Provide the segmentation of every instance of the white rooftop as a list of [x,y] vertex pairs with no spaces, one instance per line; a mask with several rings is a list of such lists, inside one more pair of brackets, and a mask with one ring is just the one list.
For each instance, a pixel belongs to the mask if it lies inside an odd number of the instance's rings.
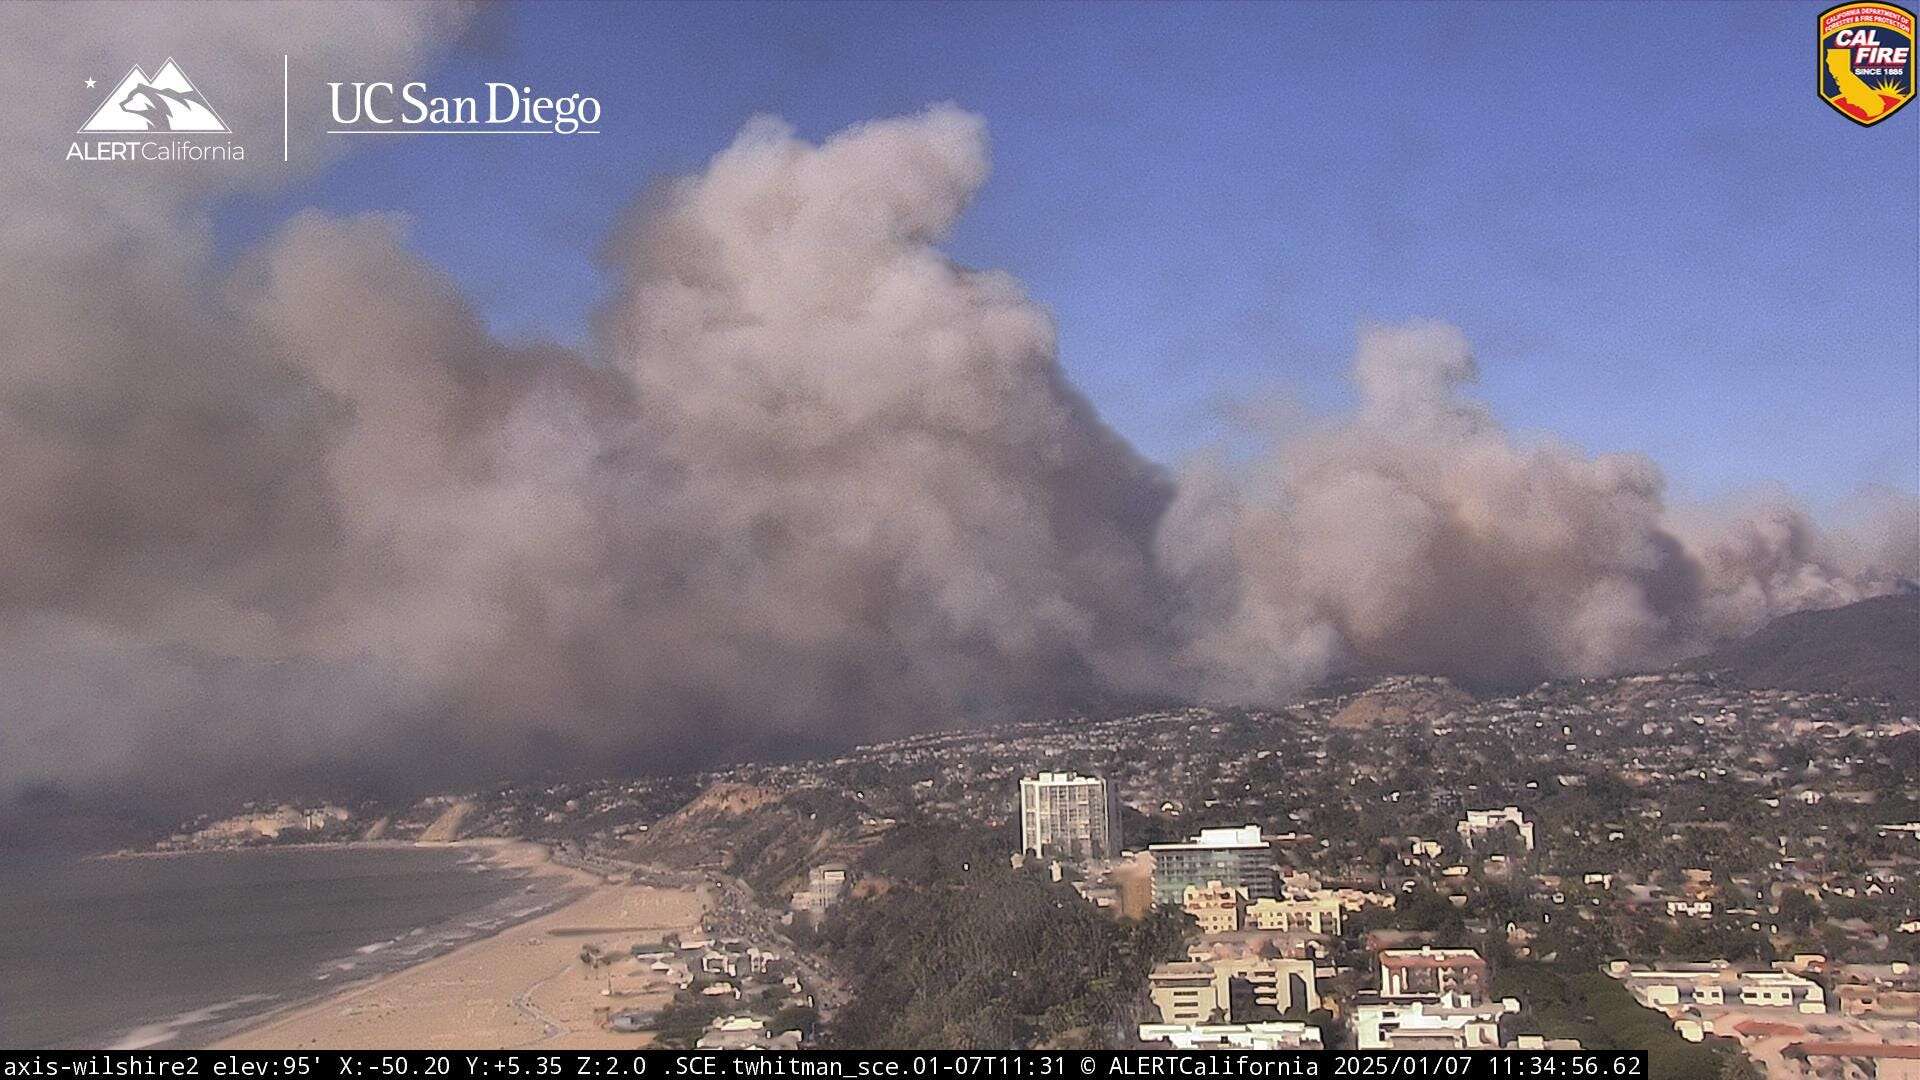
[[1190,848],[1266,848],[1259,825],[1255,824],[1240,827],[1204,828],[1193,840],[1183,843],[1161,844],[1150,845],[1149,850],[1164,850]]
[[1104,782],[1098,777],[1082,776],[1073,772],[1062,772],[1042,771],[1037,776],[1023,779],[1023,783],[1052,784],[1087,784]]

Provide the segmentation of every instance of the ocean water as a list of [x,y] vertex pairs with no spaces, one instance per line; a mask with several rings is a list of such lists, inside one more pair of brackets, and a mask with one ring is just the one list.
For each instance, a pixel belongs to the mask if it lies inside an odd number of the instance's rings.
[[29,862],[0,856],[0,1049],[183,1047],[199,1046],[266,1014],[438,954],[556,906],[571,894],[557,881],[497,867],[470,850],[455,848],[302,848],[135,858]]

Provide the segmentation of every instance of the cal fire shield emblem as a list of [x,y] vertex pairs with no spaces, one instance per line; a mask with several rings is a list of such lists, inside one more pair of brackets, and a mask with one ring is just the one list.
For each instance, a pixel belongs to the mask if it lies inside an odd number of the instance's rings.
[[1828,9],[1818,17],[1818,85],[1820,97],[1841,114],[1863,126],[1874,125],[1899,111],[1913,96],[1915,63],[1914,50],[1915,15],[1906,9],[1887,3],[1848,3]]

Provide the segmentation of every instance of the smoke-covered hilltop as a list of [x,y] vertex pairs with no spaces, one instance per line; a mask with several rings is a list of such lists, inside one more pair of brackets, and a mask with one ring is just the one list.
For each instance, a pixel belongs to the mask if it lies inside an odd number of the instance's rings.
[[1714,672],[1741,686],[1817,690],[1863,696],[1884,696],[1909,707],[1920,704],[1920,591],[1908,591],[1876,597],[1840,608],[1799,611],[1771,621],[1754,634],[1722,645],[1712,653],[1689,661],[1686,667]]
[[[222,277],[210,256],[204,199],[256,180],[237,169],[61,170],[33,161],[0,176],[0,307],[0,798],[73,787],[185,799],[219,786],[321,776],[357,784],[428,784],[524,771],[650,769],[1146,695],[1271,702],[1347,669],[1415,670],[1483,679],[1597,673],[1679,660],[1783,612],[1878,594],[1916,570],[1915,510],[1899,502],[1886,537],[1831,536],[1785,504],[1729,515],[1668,506],[1652,461],[1514,440],[1468,392],[1475,368],[1463,335],[1440,323],[1363,329],[1354,367],[1359,409],[1274,438],[1271,454],[1247,468],[1198,465],[1172,476],[1106,427],[1061,371],[1051,319],[1007,274],[959,268],[938,246],[989,174],[984,121],[940,105],[808,143],[774,120],[755,121],[698,173],[654,188],[609,243],[619,282],[588,349],[513,346],[491,338],[468,302],[387,217],[301,213]],[[281,26],[255,8],[81,9],[62,31],[30,8],[0,13],[16,69],[37,78],[74,70],[77,50],[213,33],[236,68],[278,56]],[[449,39],[459,20],[442,9],[392,6],[365,12],[299,7],[297,32],[320,55],[401,64]]]
[[1729,513],[1668,506],[1660,468],[1640,454],[1587,455],[1562,443],[1517,441],[1465,392],[1476,371],[1467,341],[1450,325],[1419,324],[1363,330],[1352,374],[1361,398],[1357,411],[1276,441],[1269,456],[1241,477],[1206,469],[1182,480],[1180,497],[1161,529],[1162,564],[1180,578],[1186,609],[1180,648],[1200,675],[1199,689],[1232,697],[1270,697],[1342,668],[1444,674],[1497,682],[1653,668],[1753,628],[1778,612],[1839,605],[1896,588],[1915,569],[1920,510],[1910,497],[1884,496],[1877,515],[1851,534],[1823,533],[1800,509],[1779,500],[1756,502]]

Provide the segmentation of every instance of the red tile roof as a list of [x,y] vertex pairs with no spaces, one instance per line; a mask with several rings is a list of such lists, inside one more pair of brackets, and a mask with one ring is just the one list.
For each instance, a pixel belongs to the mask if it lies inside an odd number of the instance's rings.
[[1803,1034],[1806,1029],[1797,1025],[1761,1020],[1747,1020],[1736,1024],[1735,1029],[1739,1034],[1751,1036],[1776,1035],[1790,1035]]

